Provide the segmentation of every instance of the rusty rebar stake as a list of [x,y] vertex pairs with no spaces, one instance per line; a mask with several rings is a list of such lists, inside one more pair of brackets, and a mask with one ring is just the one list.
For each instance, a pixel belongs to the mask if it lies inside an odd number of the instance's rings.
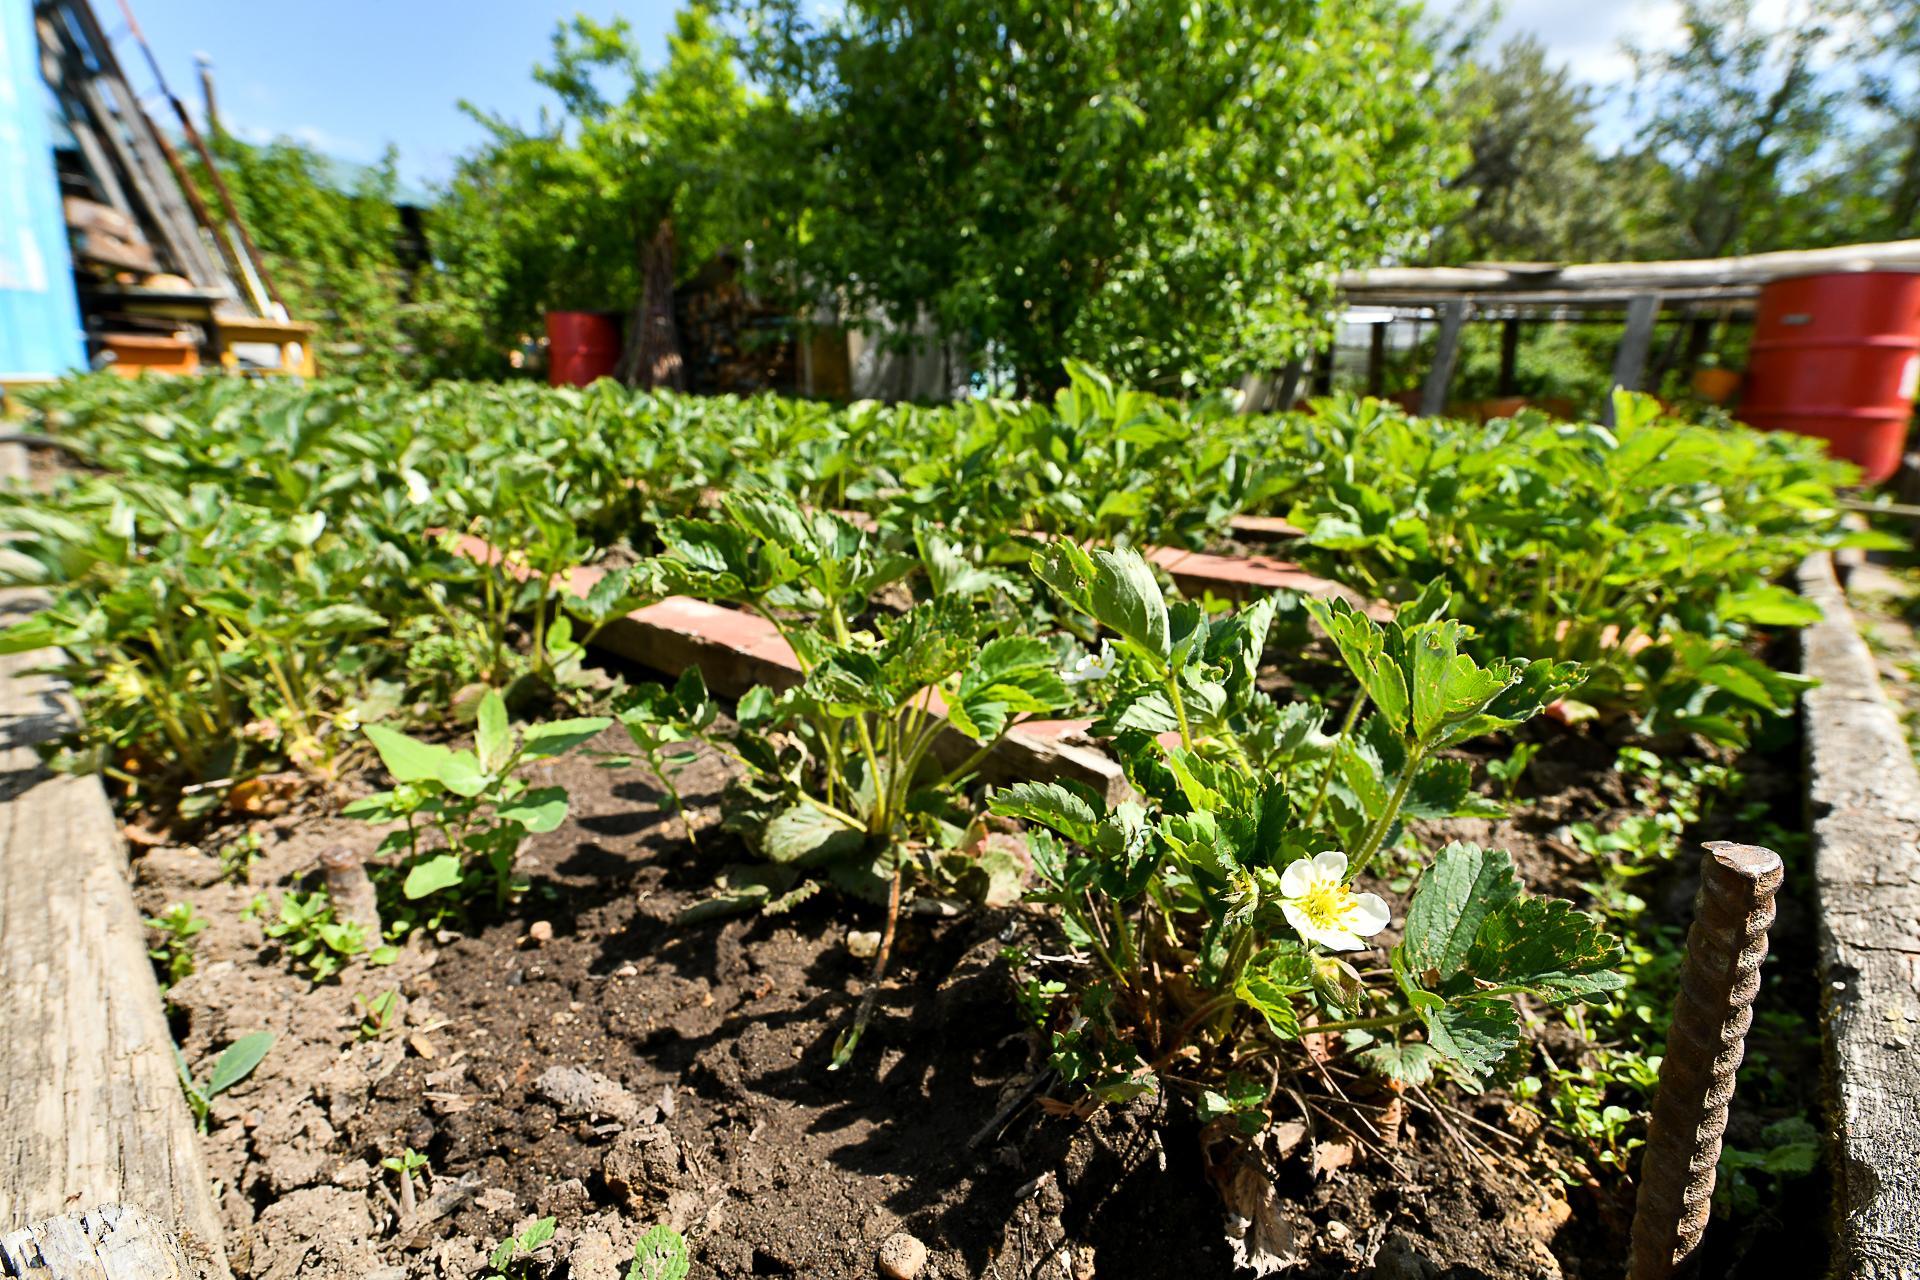
[[1778,854],[1763,847],[1712,841],[1705,845],[1695,919],[1688,932],[1678,994],[1643,1153],[1632,1239],[1629,1280],[1667,1280],[1691,1257],[1705,1231],[1730,1102],[1748,1031],[1784,867]]

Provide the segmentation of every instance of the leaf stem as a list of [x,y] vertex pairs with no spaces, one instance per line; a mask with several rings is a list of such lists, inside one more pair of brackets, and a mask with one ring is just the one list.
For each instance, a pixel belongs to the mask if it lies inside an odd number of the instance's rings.
[[1397,1013],[1365,1018],[1315,1024],[1301,1029],[1303,1034],[1318,1033],[1322,1034],[1341,1033],[1353,1030],[1380,1030],[1402,1025],[1417,1016],[1411,1010]]
[[1348,871],[1347,879],[1350,884],[1369,864],[1382,845],[1397,818],[1424,757],[1424,748],[1417,747],[1410,749],[1398,783],[1386,807],[1371,829]]

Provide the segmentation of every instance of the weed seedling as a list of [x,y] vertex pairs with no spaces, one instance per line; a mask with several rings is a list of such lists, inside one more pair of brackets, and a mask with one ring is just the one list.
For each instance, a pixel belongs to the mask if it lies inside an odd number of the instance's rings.
[[[404,1149],[402,1155],[384,1158],[381,1162],[383,1168],[396,1174],[399,1186],[399,1203],[403,1214],[411,1214],[417,1206],[417,1196],[414,1176],[427,1168],[428,1156],[409,1148]],[[501,1264],[496,1260],[494,1266],[499,1269]]]
[[261,1031],[232,1042],[216,1061],[211,1074],[204,1082],[195,1082],[183,1055],[176,1044],[174,1049],[177,1071],[190,1108],[202,1133],[207,1133],[209,1107],[215,1099],[247,1078],[256,1068],[274,1043],[273,1033]]
[[165,970],[164,986],[169,988],[193,972],[195,965],[193,938],[207,928],[208,921],[196,914],[192,904],[177,902],[170,905],[157,916],[145,918],[144,924],[160,933],[160,940],[147,954]]
[[534,1253],[548,1242],[554,1234],[556,1218],[546,1217],[536,1221],[525,1230],[500,1242],[490,1256],[489,1264],[492,1270],[488,1280],[517,1280],[526,1275]]
[[360,1019],[357,1032],[360,1039],[369,1040],[384,1038],[395,1028],[399,993],[397,989],[389,989],[369,998],[356,994],[354,998],[354,1010]]
[[1502,797],[1510,801],[1518,784],[1524,775],[1531,761],[1540,750],[1540,744],[1531,742],[1516,742],[1508,756],[1503,759],[1489,760],[1485,765],[1488,776],[1500,785]]
[[258,917],[275,914],[262,928],[267,937],[280,942],[288,955],[308,971],[312,982],[317,985],[333,977],[345,963],[363,955],[371,965],[390,965],[399,953],[396,947],[365,938],[365,931],[358,922],[334,920],[332,903],[323,888],[307,894],[290,892],[281,897],[276,914],[264,894],[257,896],[249,906],[248,913]]
[[683,1280],[688,1274],[690,1265],[685,1241],[681,1234],[668,1225],[660,1224],[651,1228],[636,1241],[633,1262],[627,1272],[626,1280]]

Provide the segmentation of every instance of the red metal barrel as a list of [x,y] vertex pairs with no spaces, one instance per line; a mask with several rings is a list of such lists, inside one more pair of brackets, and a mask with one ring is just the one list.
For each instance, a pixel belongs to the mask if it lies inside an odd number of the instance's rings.
[[586,385],[615,371],[620,353],[620,327],[616,316],[598,312],[550,312],[545,316],[549,344],[549,380],[551,385]]
[[1920,274],[1893,272],[1823,273],[1773,281],[1762,288],[1739,418],[1759,428],[1790,431],[1827,440],[1833,454],[1861,465],[1870,484],[1890,479],[1900,463],[1920,374]]

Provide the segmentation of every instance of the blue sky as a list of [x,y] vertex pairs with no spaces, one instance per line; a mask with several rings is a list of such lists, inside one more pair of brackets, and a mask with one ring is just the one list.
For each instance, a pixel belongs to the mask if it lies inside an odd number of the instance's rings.
[[[531,122],[550,97],[529,74],[546,57],[555,24],[582,9],[594,17],[626,16],[655,62],[663,60],[674,0],[644,0],[607,6],[575,0],[325,0],[305,6],[259,4],[257,0],[129,0],[172,88],[199,115],[196,52],[212,58],[219,106],[226,128],[251,140],[288,135],[346,161],[375,161],[389,142],[400,147],[402,173],[413,182],[446,177],[454,158],[483,135],[456,105],[464,98],[491,112]],[[153,77],[130,39],[116,46],[129,77],[143,96],[153,93]],[[122,29],[116,0],[92,0],[110,34]]]
[[[193,55],[203,51],[213,60],[222,115],[228,128],[252,140],[288,135],[341,159],[359,163],[374,161],[389,142],[400,148],[402,174],[413,184],[444,179],[455,157],[478,141],[482,131],[456,107],[462,98],[510,118],[532,121],[548,95],[530,80],[531,66],[544,58],[555,23],[581,9],[598,18],[626,16],[656,63],[663,58],[674,0],[598,5],[588,0],[327,0],[300,9],[246,0],[130,0],[173,89],[197,111],[199,96]],[[1506,0],[1495,37],[1530,31],[1585,79],[1608,81],[1625,74],[1620,39],[1665,40],[1676,30],[1674,0]],[[119,45],[124,66],[142,95],[153,93],[152,75],[129,40]],[[115,0],[93,0],[105,26],[121,29]],[[1617,106],[1603,111],[1602,133],[1619,132]],[[1461,0],[1434,0],[1443,12]]]

